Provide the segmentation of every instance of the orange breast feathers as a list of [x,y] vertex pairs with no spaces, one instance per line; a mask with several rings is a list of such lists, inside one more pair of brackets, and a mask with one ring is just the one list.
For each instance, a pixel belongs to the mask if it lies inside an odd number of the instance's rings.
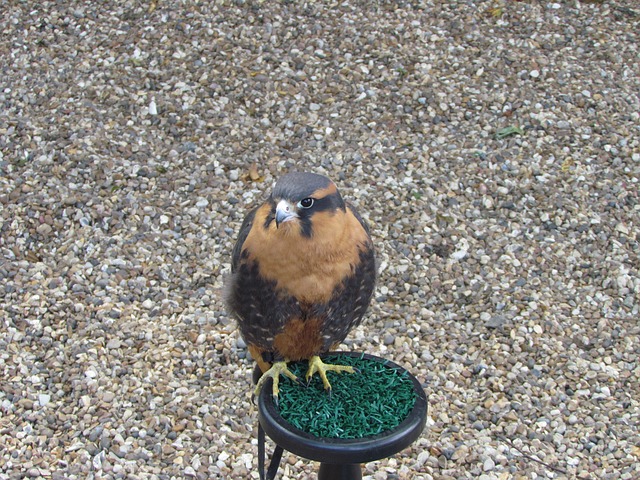
[[344,278],[352,274],[359,261],[360,251],[371,247],[371,241],[367,233],[350,209],[318,212],[313,217],[313,234],[309,237],[303,237],[298,222],[288,222],[277,227],[273,221],[265,229],[265,221],[270,212],[270,206],[266,203],[256,211],[253,226],[244,243],[243,250],[247,251],[249,260],[258,261],[260,275],[267,279],[277,282],[277,287],[305,303],[326,303],[331,297],[334,290]]

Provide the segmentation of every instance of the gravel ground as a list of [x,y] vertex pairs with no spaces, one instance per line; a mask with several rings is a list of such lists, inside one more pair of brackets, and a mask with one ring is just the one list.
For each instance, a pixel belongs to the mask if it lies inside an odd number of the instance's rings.
[[[394,457],[364,466],[367,479],[510,479],[561,478],[636,479],[640,477],[639,248],[640,224],[640,8],[634,0],[587,2],[428,0],[423,2],[91,1],[1,1],[0,25],[0,251],[0,478],[89,479],[256,478],[256,411],[249,400],[251,361],[220,298],[234,236],[247,209],[266,195],[276,177],[294,167],[329,174],[371,223],[380,259],[380,281],[365,323],[350,335],[344,348],[382,355],[410,369],[424,384],[430,400],[428,427],[415,445]],[[316,464],[285,454],[279,479],[315,478]]]

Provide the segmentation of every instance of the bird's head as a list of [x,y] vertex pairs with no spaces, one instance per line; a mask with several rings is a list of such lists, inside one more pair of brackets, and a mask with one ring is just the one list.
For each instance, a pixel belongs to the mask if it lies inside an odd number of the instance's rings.
[[272,209],[267,221],[273,221],[278,229],[289,229],[298,226],[300,234],[306,237],[311,237],[314,230],[313,217],[320,214],[331,216],[338,211],[345,212],[345,204],[335,184],[327,177],[312,173],[297,172],[286,174],[276,182],[270,198]]

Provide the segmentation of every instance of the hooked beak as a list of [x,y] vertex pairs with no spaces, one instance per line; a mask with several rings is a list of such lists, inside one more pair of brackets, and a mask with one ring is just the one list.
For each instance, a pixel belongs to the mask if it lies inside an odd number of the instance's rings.
[[294,205],[289,202],[285,200],[281,200],[276,207],[275,217],[276,227],[278,227],[282,223],[290,221],[298,217],[296,210]]

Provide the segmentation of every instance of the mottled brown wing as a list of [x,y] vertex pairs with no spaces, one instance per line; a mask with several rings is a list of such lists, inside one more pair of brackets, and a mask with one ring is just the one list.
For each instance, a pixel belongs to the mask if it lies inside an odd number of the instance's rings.
[[252,227],[256,212],[259,207],[256,207],[247,214],[244,219],[240,229],[238,237],[233,249],[232,254],[232,273],[236,273],[240,262],[241,254],[244,243]]
[[348,202],[345,203],[347,207],[353,214],[365,230],[370,239],[371,238],[369,226],[368,225],[360,215],[359,213],[353,205]]

